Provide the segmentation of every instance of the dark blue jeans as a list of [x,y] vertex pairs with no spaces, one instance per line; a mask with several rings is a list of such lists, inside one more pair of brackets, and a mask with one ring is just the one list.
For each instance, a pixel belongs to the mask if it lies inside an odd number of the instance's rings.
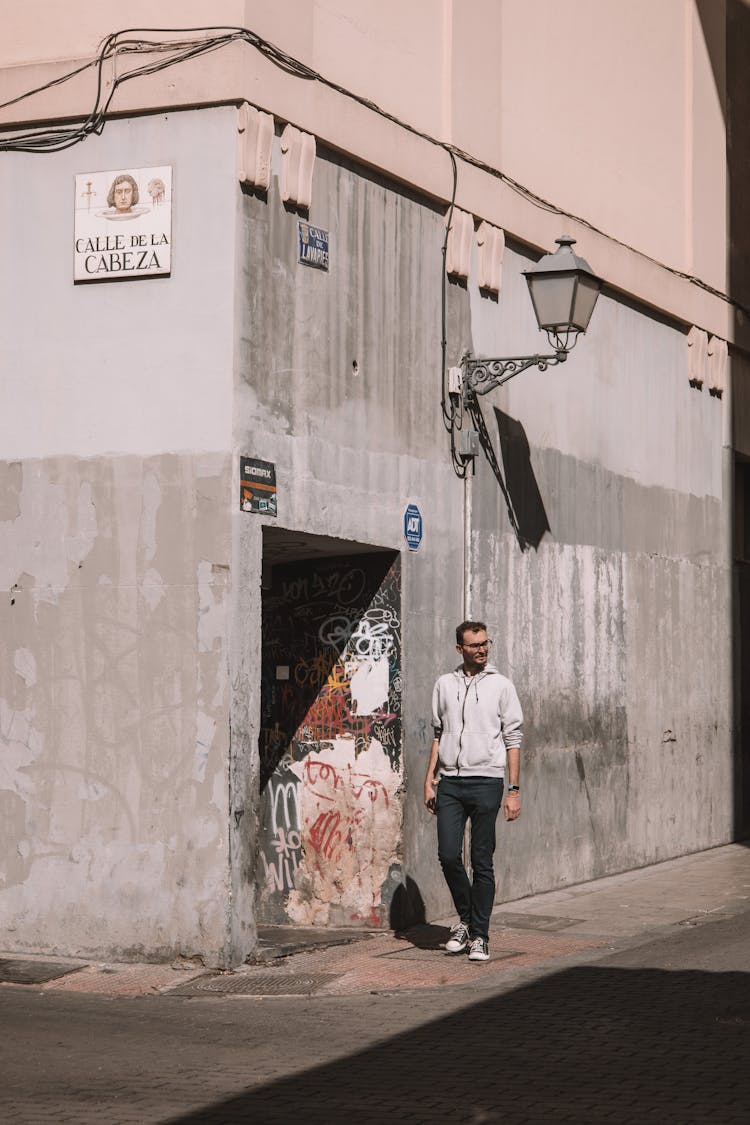
[[[488,938],[489,921],[494,902],[495,888],[493,861],[496,839],[496,822],[503,796],[503,779],[487,777],[442,777],[438,785],[436,804],[438,843],[438,857],[459,917],[469,927],[471,938]],[[471,845],[470,850],[473,884],[469,879],[463,861],[463,837],[467,820],[471,821]]]

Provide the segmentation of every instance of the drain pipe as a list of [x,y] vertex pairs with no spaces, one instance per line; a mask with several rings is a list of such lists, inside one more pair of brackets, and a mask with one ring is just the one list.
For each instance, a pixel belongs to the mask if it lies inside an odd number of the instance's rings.
[[[474,455],[464,455],[464,461],[465,471],[463,479],[464,483],[463,526],[463,620],[472,620],[472,593],[473,577],[471,547],[472,515],[472,487],[475,463]],[[468,820],[464,832],[462,847],[462,855],[464,866],[471,879],[473,875],[471,865],[470,826]]]
[[[465,459],[463,529],[463,620],[472,620],[472,590],[473,578],[471,548],[472,514],[472,486],[475,462],[474,457]],[[464,832],[462,848],[464,866],[470,878],[473,877],[471,862],[471,843],[470,826],[467,821]]]
[[464,525],[463,560],[463,620],[470,620],[472,614],[471,605],[473,580],[471,550],[472,510],[472,483],[474,472],[474,460],[472,457],[467,464],[464,479],[464,504],[463,521]]

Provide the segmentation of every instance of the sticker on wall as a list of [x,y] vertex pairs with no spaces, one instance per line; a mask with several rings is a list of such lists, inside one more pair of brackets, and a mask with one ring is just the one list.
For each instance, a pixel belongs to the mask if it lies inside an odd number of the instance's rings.
[[172,168],[168,166],[132,168],[101,172],[82,173],[75,176],[74,239],[74,282],[143,278],[169,275],[171,271]]
[[319,269],[327,271],[329,267],[329,236],[328,231],[315,227],[304,221],[298,220],[298,258],[299,262]]
[[409,503],[404,512],[404,534],[409,550],[413,551],[418,550],[421,544],[423,535],[423,522],[421,512],[415,504]]
[[240,506],[242,511],[277,516],[277,499],[275,465],[269,462],[245,456],[241,457]]

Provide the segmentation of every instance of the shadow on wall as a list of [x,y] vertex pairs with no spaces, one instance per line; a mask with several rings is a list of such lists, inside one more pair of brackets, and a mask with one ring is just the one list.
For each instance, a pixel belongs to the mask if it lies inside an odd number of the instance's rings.
[[520,422],[495,407],[495,414],[505,473],[506,485],[515,516],[519,542],[523,549],[530,547],[537,549],[543,537],[550,529],[544,505],[531,462],[529,442],[524,429]]
[[504,496],[510,522],[522,551],[538,549],[543,536],[551,529],[531,461],[529,443],[524,429],[520,422],[494,407],[499,440],[500,454],[498,458],[478,400],[474,396],[469,403],[469,415],[479,435],[480,446]]
[[[567,1121],[582,1125],[634,1122],[712,1122],[723,1125],[744,1120],[750,1099],[750,1073],[745,1056],[747,1021],[750,1010],[750,975],[738,972],[712,973],[693,971],[629,970],[604,966],[569,969],[506,994],[487,999],[358,1052],[262,1086],[202,1110],[172,1119],[172,1125],[224,1125],[231,1121],[262,1121],[267,1125],[285,1125],[299,1117],[311,1125],[355,1119],[359,1125],[389,1122],[537,1123]],[[391,997],[370,997],[369,1020],[387,1019]],[[351,1021],[362,1017],[359,1006],[354,1012],[336,1010],[338,1018]],[[331,1011],[321,1006],[317,1018],[323,1020]]]

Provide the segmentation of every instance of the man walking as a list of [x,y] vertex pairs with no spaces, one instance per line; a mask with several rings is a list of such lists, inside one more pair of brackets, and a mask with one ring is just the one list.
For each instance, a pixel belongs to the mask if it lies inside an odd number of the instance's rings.
[[[445,947],[450,954],[468,951],[470,961],[489,960],[488,930],[495,892],[493,861],[496,821],[502,803],[506,821],[517,820],[521,809],[519,782],[522,733],[522,711],[514,685],[489,662],[490,639],[484,622],[467,620],[456,628],[456,647],[463,663],[454,671],[440,676],[434,686],[432,703],[434,735],[424,787],[424,804],[437,816],[438,856],[459,917]],[[470,881],[462,860],[463,834],[468,819],[471,823],[471,865],[474,882]],[[503,790],[507,781],[507,792],[503,804]]]

